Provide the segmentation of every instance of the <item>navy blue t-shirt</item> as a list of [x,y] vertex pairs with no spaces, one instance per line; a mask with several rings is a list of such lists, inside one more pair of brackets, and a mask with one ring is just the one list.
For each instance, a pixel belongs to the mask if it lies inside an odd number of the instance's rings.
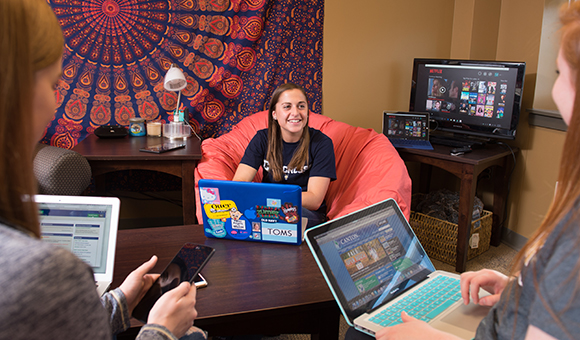
[[[284,174],[283,179],[279,182],[275,182],[269,170],[269,165],[266,159],[268,147],[268,129],[259,130],[250,142],[241,161],[242,164],[245,164],[257,170],[262,166],[264,171],[263,182],[268,183],[293,184],[300,185],[303,191],[307,191],[308,180],[311,176],[318,177],[327,177],[332,181],[336,179],[336,170],[334,150],[332,140],[322,132],[313,128],[309,128],[310,136],[309,163],[302,169],[288,169],[287,166],[300,142],[290,143],[283,142],[283,170]],[[324,202],[318,210],[326,214],[326,206]]]

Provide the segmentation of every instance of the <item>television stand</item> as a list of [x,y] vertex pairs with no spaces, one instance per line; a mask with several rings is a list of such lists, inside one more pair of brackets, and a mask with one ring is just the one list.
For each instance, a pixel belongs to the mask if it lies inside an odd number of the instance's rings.
[[491,173],[493,185],[493,220],[490,245],[497,246],[501,243],[501,234],[507,198],[510,169],[514,166],[514,153],[520,150],[516,148],[510,149],[499,144],[489,143],[469,153],[459,156],[450,155],[451,146],[433,145],[434,150],[405,149],[397,149],[402,159],[406,162],[417,162],[421,164],[418,177],[413,178],[414,192],[430,193],[432,168],[436,167],[454,175],[460,180],[457,236],[455,268],[458,273],[466,270],[467,254],[470,248],[469,243],[474,199],[478,182],[478,177],[486,168],[495,167]]
[[486,140],[471,139],[467,138],[463,138],[452,136],[434,135],[430,135],[429,139],[432,144],[442,145],[456,148],[469,147],[472,149],[482,148],[487,142]]

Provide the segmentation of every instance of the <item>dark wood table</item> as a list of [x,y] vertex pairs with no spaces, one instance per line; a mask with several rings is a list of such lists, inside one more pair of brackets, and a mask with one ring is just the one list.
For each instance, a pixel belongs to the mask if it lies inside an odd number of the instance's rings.
[[91,134],[72,149],[87,158],[90,165],[98,190],[104,187],[104,178],[103,174],[116,171],[133,169],[159,171],[180,177],[182,181],[183,219],[185,224],[193,224],[198,223],[195,214],[194,170],[201,157],[201,143],[195,136],[185,139],[187,146],[183,148],[159,154],[139,151],[143,147],[159,144],[170,139],[162,137],[154,137],[146,136],[138,137],[128,136],[121,138],[115,138],[103,139]]
[[[198,225],[183,226],[119,230],[118,235],[113,287],[118,287],[130,272],[155,254],[160,258],[153,272],[161,272],[185,242],[201,243],[215,248],[216,252],[202,271],[209,284],[206,288],[198,290],[196,307],[199,315],[194,324],[209,332],[209,336],[220,336],[251,334],[312,334],[314,339],[337,339],[339,332],[339,309],[305,242],[301,246],[214,239],[204,237],[203,227]],[[135,327],[122,334],[119,339],[132,338],[139,330]],[[138,322],[133,320],[137,327]]]
[[506,170],[513,166],[512,152],[518,153],[517,147],[510,150],[507,146],[498,144],[487,144],[482,148],[460,156],[453,156],[449,154],[452,147],[433,144],[434,150],[399,149],[399,154],[404,161],[412,161],[421,163],[421,174],[419,182],[419,190],[424,193],[429,192],[432,165],[454,174],[460,179],[458,232],[456,269],[459,273],[465,271],[466,266],[469,237],[469,229],[471,225],[474,199],[476,190],[478,175],[484,170],[493,166],[497,167],[493,172],[494,178],[493,223],[491,239],[491,245],[498,246],[501,240],[501,223],[504,217],[509,174]]

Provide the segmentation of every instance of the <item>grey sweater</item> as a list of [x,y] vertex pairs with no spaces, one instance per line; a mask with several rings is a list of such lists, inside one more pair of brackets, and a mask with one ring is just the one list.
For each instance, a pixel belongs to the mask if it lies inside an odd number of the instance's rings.
[[[100,298],[96,292],[94,280],[90,267],[67,250],[45,243],[13,228],[0,223],[0,339],[84,339],[112,339],[112,333],[117,333],[129,328],[129,315],[125,297],[121,290],[117,289]],[[176,339],[164,326],[147,324],[143,328],[136,339]]]

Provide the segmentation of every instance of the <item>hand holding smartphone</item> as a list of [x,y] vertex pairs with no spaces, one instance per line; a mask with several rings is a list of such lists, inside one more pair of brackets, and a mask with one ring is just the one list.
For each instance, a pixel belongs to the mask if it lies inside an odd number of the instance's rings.
[[146,324],[149,312],[157,300],[166,292],[176,287],[182,282],[187,281],[197,286],[195,287],[207,286],[207,282],[199,273],[211,257],[215,251],[213,248],[203,245],[192,243],[186,243],[180,250],[164,270],[132,312],[132,316]]

